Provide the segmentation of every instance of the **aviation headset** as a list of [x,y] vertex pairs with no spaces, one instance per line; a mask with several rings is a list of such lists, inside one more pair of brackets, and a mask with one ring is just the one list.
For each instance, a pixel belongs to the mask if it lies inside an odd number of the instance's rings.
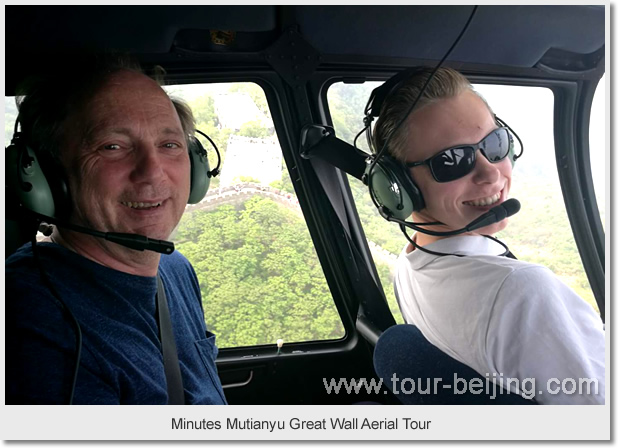
[[[408,168],[388,153],[386,146],[382,148],[377,148],[372,135],[371,124],[374,118],[378,117],[385,101],[397,93],[410,78],[425,74],[429,76],[432,70],[427,68],[412,68],[401,72],[392,77],[379,87],[373,90],[366,105],[364,122],[367,140],[372,153],[368,158],[367,165],[363,178],[364,183],[368,186],[371,197],[383,216],[391,216],[396,219],[404,221],[415,211],[425,208],[425,201]],[[523,152],[523,144],[520,154],[514,155],[514,145],[511,145],[508,157],[513,165]],[[495,117],[496,123],[507,128],[516,136],[521,146],[521,141],[515,132],[499,118]],[[391,136],[387,136],[386,144],[387,146]],[[399,126],[394,129],[393,133],[399,131]]]
[[[63,168],[57,158],[48,150],[42,150],[26,144],[22,133],[17,131],[19,116],[15,124],[15,131],[10,145],[6,150],[6,191],[8,200],[17,201],[19,205],[42,215],[63,219],[68,218],[71,207],[71,197]],[[195,131],[205,137],[216,151],[218,159],[217,166],[211,171],[206,151],[196,136],[188,136],[188,150],[190,162],[190,192],[188,203],[193,204],[200,202],[205,196],[209,188],[211,177],[218,175],[221,160],[219,151],[212,139],[202,131]]]

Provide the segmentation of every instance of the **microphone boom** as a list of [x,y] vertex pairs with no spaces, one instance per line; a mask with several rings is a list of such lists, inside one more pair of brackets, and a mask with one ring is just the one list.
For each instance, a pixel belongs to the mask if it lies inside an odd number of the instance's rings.
[[[519,211],[521,206],[520,202],[516,199],[512,198],[493,208],[470,223],[466,227],[456,230],[443,232],[425,229],[419,226],[430,225],[429,223],[413,223],[395,218],[388,211],[388,209],[379,209],[381,215],[389,221],[395,222],[418,232],[433,236],[439,236],[443,237],[450,236],[454,236],[469,232],[493,224],[513,215]],[[433,225],[438,223],[430,223]]]
[[111,242],[136,250],[142,251],[146,250],[164,254],[171,254],[175,249],[174,243],[169,241],[153,239],[139,234],[108,232],[103,232],[73,224],[65,221],[38,213],[24,207],[20,207],[16,212],[14,219],[33,219],[40,222],[44,222],[96,237],[105,239]]
[[472,231],[495,223],[507,218],[507,217],[511,216],[519,211],[521,206],[517,199],[512,198],[493,208],[466,226],[466,231]]

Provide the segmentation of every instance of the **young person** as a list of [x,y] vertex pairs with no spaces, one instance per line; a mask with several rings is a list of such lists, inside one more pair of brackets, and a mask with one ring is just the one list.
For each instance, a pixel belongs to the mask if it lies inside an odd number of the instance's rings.
[[[509,252],[491,236],[508,226],[508,218],[473,231],[454,236],[434,235],[416,232],[398,260],[395,287],[403,317],[407,323],[416,325],[428,341],[445,353],[475,370],[482,377],[525,380],[533,378],[536,389],[535,401],[545,404],[583,404],[604,403],[605,387],[605,336],[602,322],[594,310],[547,268],[511,258]],[[513,166],[513,140],[511,130],[498,120],[484,99],[479,96],[466,78],[452,69],[440,68],[419,97],[432,69],[416,71],[387,96],[380,110],[373,137],[376,150],[381,149],[388,140],[387,151],[392,164],[397,165],[416,196],[409,221],[416,223],[442,223],[420,227],[430,231],[447,232],[464,228],[470,223],[509,198]],[[580,385],[580,381],[596,383],[597,387],[571,392],[571,380]],[[419,100],[402,125],[398,126],[411,105]],[[514,381],[509,388],[517,393]],[[568,388],[561,387],[566,380]]]

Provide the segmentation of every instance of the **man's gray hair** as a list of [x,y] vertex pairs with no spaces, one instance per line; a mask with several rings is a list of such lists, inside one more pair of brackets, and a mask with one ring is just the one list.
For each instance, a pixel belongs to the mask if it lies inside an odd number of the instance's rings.
[[[107,54],[98,54],[83,58],[76,64],[65,64],[61,70],[54,70],[45,74],[30,78],[20,85],[16,94],[16,101],[19,111],[18,119],[23,138],[26,144],[40,151],[48,151],[58,158],[64,129],[63,124],[73,110],[93,96],[96,92],[113,74],[123,71],[130,71],[147,75],[135,59],[127,55]],[[178,99],[171,99],[180,119],[182,127],[187,137],[194,134],[195,121],[191,110],[187,104]],[[151,78],[162,86],[164,70],[155,68]]]

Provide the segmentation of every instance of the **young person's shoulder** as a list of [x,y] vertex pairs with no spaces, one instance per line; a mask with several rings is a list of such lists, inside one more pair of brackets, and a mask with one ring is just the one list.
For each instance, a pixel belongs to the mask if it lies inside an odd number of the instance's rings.
[[502,302],[508,307],[516,307],[520,313],[528,313],[532,312],[547,315],[557,315],[562,313],[566,315],[578,316],[600,322],[598,314],[594,309],[569,286],[565,283],[552,271],[548,268],[540,265],[529,263],[521,263],[517,269],[513,269],[504,279],[499,291],[497,302]]

